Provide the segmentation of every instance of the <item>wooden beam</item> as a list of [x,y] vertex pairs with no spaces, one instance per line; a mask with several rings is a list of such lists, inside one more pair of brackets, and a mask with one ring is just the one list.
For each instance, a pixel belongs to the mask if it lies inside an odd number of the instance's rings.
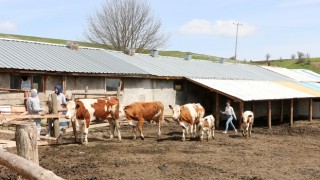
[[239,102],[239,112],[240,110],[239,115],[237,118],[239,126],[239,129],[241,129],[241,123],[240,123],[242,116],[243,111],[244,113],[244,102],[240,101],[242,102]]
[[271,107],[272,109],[271,105],[271,101],[269,99],[268,104],[268,111],[267,109],[268,113],[267,112],[268,116],[267,114],[268,120],[268,129],[271,129],[271,114],[272,116],[271,112],[272,114],[271,110],[272,111]]
[[312,121],[313,109],[313,99],[309,99],[309,121]]
[[220,112],[219,99],[219,95],[216,91],[215,96],[215,120],[216,118],[215,122],[216,122],[215,126],[218,130],[219,129],[220,119]]
[[[25,119],[32,118],[30,119],[37,118],[43,118],[41,119],[48,118],[65,118],[65,115],[59,114],[52,114],[36,115],[28,115],[30,114],[26,115],[12,114],[0,114],[0,118],[9,118],[13,120],[20,119]],[[11,120],[6,120],[9,121]]]
[[2,164],[3,165],[27,179],[45,179],[58,180],[62,180],[62,178],[57,176],[51,171],[45,169],[38,165],[34,163],[30,163],[30,161],[24,158],[11,153],[3,149],[0,149],[0,164]]
[[283,115],[284,104],[284,100],[281,100],[280,114],[280,122],[283,123],[283,119],[284,113]]
[[293,127],[293,99],[290,99],[290,127]]

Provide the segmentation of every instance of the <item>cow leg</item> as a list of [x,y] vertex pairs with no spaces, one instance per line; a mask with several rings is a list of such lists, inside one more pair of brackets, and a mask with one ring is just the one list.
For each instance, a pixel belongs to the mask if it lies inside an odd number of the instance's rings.
[[84,145],[88,144],[88,130],[90,129],[85,126],[84,129],[84,140],[83,144],[86,144]]
[[210,133],[211,135],[211,130],[209,128],[207,131],[207,142],[209,141]]
[[211,134],[213,140],[214,138],[214,131],[215,129],[214,124],[211,130]]
[[132,126],[133,128],[133,133],[134,135],[133,140],[136,140],[136,135],[137,127],[136,126]]
[[143,119],[139,119],[138,124],[138,129],[140,133],[140,137],[143,141],[144,140],[144,136],[142,132],[142,129],[144,120]]
[[187,131],[187,128],[183,126],[182,127],[182,141],[185,141],[185,131]]
[[121,139],[120,125],[119,120],[115,120],[114,122],[116,130],[117,130],[118,134],[118,140],[121,141],[122,137]]
[[202,128],[201,130],[199,130],[200,137],[200,141],[204,141],[203,140],[204,133]]
[[79,126],[80,139],[80,143],[83,144],[83,140],[84,128],[85,125],[84,125],[82,121]]
[[158,139],[160,139],[161,133],[161,124],[159,120],[158,122]]
[[194,125],[191,125],[190,128],[190,139],[194,138],[194,133],[193,135],[194,131]]
[[252,123],[250,123],[249,128],[249,137],[251,137],[252,125]]
[[110,133],[110,138],[108,139],[113,139],[115,129],[115,125],[114,124],[113,119],[108,119],[109,124],[110,128],[110,132],[109,135]]

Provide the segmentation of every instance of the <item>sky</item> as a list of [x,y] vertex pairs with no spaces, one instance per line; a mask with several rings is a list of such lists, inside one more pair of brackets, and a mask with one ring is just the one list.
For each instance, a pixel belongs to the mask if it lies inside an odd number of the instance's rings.
[[[170,35],[167,47],[158,50],[172,50],[190,52],[215,56],[229,58],[237,54],[237,59],[246,61],[265,60],[267,53],[271,55],[270,59],[291,58],[292,54],[297,55],[298,51],[308,54],[312,57],[320,57],[320,0],[199,0],[146,0],[152,9],[153,16],[161,20],[162,24],[162,30]],[[101,4],[106,0],[9,0],[0,0],[0,33],[12,34],[81,41],[86,41],[83,34],[86,30],[88,17],[94,15],[95,12],[101,10]],[[237,28],[238,26],[238,36],[236,36]]]

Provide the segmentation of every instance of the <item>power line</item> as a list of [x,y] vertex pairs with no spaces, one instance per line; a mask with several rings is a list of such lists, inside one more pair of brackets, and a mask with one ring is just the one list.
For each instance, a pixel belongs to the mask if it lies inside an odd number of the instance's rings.
[[237,26],[236,31],[236,37],[235,50],[235,54],[234,59],[237,60],[237,45],[238,33],[239,24],[240,26],[243,24],[239,23],[232,23]]

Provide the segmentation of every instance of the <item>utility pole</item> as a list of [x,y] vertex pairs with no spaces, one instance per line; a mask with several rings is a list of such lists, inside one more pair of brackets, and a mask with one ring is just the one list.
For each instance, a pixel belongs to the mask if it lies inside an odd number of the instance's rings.
[[237,23],[232,23],[237,26],[236,31],[236,37],[235,50],[235,56],[234,57],[236,61],[237,59],[237,45],[238,33],[239,24],[240,26],[243,24]]

